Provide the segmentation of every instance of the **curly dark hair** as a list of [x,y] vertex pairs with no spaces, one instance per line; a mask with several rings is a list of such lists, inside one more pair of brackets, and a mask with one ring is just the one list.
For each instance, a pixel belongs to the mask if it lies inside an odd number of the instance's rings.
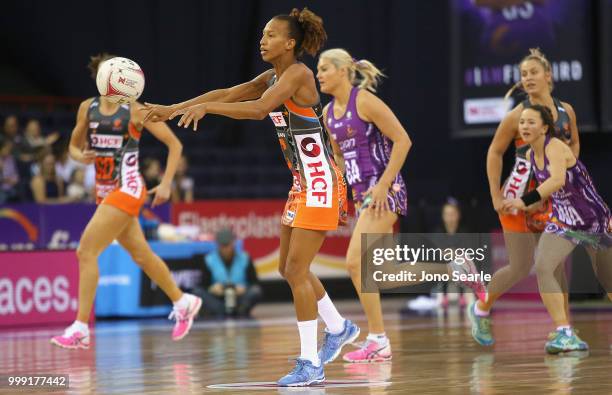
[[294,52],[297,58],[300,58],[305,52],[314,57],[327,40],[327,34],[323,26],[323,19],[305,7],[301,10],[295,8],[287,15],[277,15],[272,19],[285,21],[288,23],[289,31],[289,37],[296,41]]

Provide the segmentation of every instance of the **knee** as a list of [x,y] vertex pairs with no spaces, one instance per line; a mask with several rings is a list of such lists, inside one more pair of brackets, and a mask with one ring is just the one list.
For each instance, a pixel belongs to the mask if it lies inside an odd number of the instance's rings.
[[88,247],[80,244],[76,251],[77,257],[81,265],[84,264],[88,263],[97,259],[97,255],[92,249]]
[[290,284],[295,284],[301,281],[307,281],[307,278],[309,271],[308,265],[301,264],[297,258],[288,258],[285,267],[284,271],[283,276]]
[[555,268],[550,265],[548,265],[544,262],[540,260],[536,260],[535,268],[538,279],[542,279],[554,277],[554,274]]
[[361,269],[361,263],[359,255],[349,254],[347,256],[347,269],[352,278],[355,275],[360,273]]
[[286,266],[283,264],[284,265],[280,265],[278,269],[279,273],[281,276],[281,277],[286,279],[286,274],[285,276],[286,270]]
[[279,264],[278,271],[282,278],[285,278],[286,270],[286,266],[287,261],[286,257],[283,259],[279,259]]
[[530,265],[525,265],[521,267],[520,267],[516,270],[515,277],[516,275],[516,280],[519,281],[524,279],[528,276],[529,276],[531,269]]

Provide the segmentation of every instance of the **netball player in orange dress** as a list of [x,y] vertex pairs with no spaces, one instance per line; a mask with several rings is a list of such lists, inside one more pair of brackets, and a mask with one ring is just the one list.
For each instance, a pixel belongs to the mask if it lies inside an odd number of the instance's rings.
[[[339,314],[318,279],[310,270],[311,263],[325,239],[326,231],[333,230],[347,218],[346,186],[341,173],[336,165],[328,136],[322,126],[322,107],[313,72],[298,59],[306,52],[314,56],[325,41],[326,35],[321,18],[308,10],[293,9],[289,15],[278,15],[266,23],[260,43],[261,58],[274,67],[251,81],[231,88],[215,90],[185,102],[170,106],[148,105],[147,119],[165,120],[181,114],[179,125],[196,129],[200,119],[209,113],[221,115],[236,119],[262,119],[269,117],[274,124],[285,159],[293,176],[293,183],[281,221],[280,272],[290,285],[296,310],[301,343],[301,354],[294,369],[277,383],[283,386],[304,386],[324,381],[323,365],[337,357],[344,345],[354,340],[359,334],[359,328]],[[323,347],[317,353],[317,311],[327,326]]]
[[[89,347],[90,341],[88,324],[99,278],[97,258],[115,239],[129,252],[133,260],[166,294],[175,305],[171,317],[177,320],[171,337],[178,341],[187,334],[201,306],[200,297],[182,293],[175,283],[166,264],[154,254],[146,241],[138,220],[138,214],[145,200],[147,193],[138,165],[139,154],[138,145],[143,128],[149,130],[154,136],[168,147],[169,152],[165,174],[160,184],[148,193],[154,193],[153,206],[166,202],[170,196],[171,183],[182,151],[182,145],[167,125],[163,123],[145,122],[141,103],[119,105],[112,103],[103,97],[95,97],[83,101],[78,110],[76,126],[73,130],[70,143],[70,154],[74,159],[84,163],[96,163],[96,195],[98,207],[83,233],[77,251],[79,263],[79,305],[76,321],[61,335],[52,338],[51,342],[60,347],[73,349]],[[89,67],[95,80],[99,64],[112,57],[104,54],[92,58]]]

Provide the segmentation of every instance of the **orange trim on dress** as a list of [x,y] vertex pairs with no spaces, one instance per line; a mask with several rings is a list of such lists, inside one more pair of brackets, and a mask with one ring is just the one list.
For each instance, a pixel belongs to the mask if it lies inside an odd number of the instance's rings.
[[146,199],[147,191],[145,187],[143,187],[141,196],[138,199],[123,192],[118,188],[113,191],[104,198],[101,204],[106,204],[114,207],[126,213],[131,216],[138,217],[140,210],[144,204]]
[[140,140],[142,132],[142,131],[137,129],[135,125],[131,122],[129,122],[128,125],[128,129],[130,136],[137,140]]
[[318,118],[314,110],[310,107],[301,107],[296,104],[290,99],[287,99],[283,104],[292,112],[298,115],[304,116],[307,117]]

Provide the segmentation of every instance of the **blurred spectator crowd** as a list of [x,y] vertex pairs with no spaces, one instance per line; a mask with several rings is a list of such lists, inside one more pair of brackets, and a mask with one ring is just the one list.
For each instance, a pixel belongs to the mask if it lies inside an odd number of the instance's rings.
[[[35,118],[26,119],[24,128],[16,115],[8,115],[3,119],[0,137],[0,204],[27,202],[54,203],[93,202],[95,189],[95,165],[85,165],[72,159],[68,150],[70,134],[56,131],[43,131],[40,122]],[[188,176],[188,160],[184,156],[179,163],[172,191],[172,202],[193,202],[194,180]],[[142,162],[142,173],[148,188],[152,188],[158,184],[163,174],[160,160],[153,158],[145,158]]]

